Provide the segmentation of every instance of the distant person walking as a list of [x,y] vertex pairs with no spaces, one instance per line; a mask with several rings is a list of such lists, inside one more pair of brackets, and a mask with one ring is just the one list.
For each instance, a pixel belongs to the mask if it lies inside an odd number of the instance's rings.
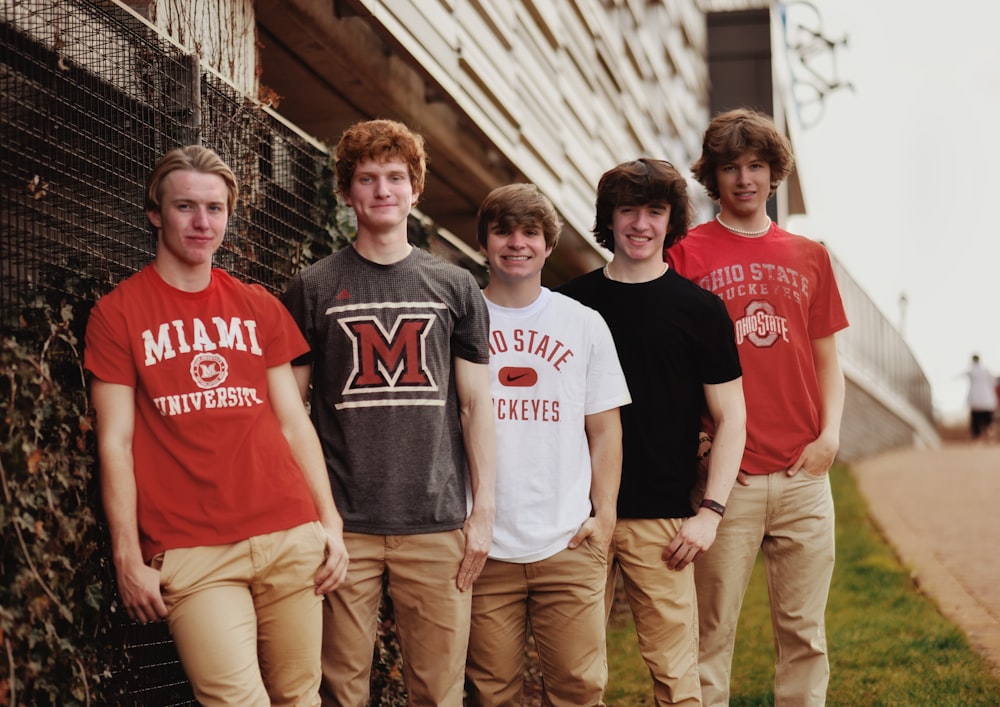
[[970,409],[970,427],[972,440],[978,440],[987,434],[993,422],[998,405],[997,386],[997,380],[981,362],[978,354],[973,354],[970,367],[967,373],[969,380],[968,404]]

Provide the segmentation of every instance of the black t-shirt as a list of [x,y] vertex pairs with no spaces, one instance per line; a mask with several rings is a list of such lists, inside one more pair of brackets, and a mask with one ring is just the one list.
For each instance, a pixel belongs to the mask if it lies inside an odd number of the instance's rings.
[[742,376],[732,322],[721,299],[670,270],[660,277],[645,283],[622,283],[605,278],[602,270],[595,270],[564,285],[559,291],[602,313],[610,328],[632,396],[632,404],[621,409],[624,450],[622,480],[618,503],[619,518],[675,518],[693,515],[690,497],[697,475],[698,436],[705,407],[703,385],[724,383]]

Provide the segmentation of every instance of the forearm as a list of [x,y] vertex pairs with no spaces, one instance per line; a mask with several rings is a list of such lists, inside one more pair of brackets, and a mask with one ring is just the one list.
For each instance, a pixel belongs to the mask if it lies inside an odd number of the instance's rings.
[[112,558],[116,569],[120,572],[132,565],[144,564],[139,538],[137,508],[137,493],[131,451],[118,450],[111,452],[104,443],[100,450],[101,476],[101,496],[112,547]]
[[470,488],[473,502],[472,513],[485,513],[492,523],[495,511],[496,449],[495,432],[491,409],[479,404],[464,410],[462,415],[463,439],[468,463]]
[[622,463],[622,437],[619,408],[586,417],[586,429],[591,460],[591,491],[590,495],[594,516],[613,523],[617,517],[617,500],[620,487]]
[[308,367],[294,368],[286,364],[268,369],[268,385],[272,405],[292,454],[305,479],[321,522],[328,529],[341,533],[343,524],[334,502],[324,456],[317,434],[302,402],[302,396],[308,384]]
[[708,459],[705,498],[714,500],[725,505],[737,478],[745,447],[745,424],[741,424],[737,421],[723,418],[716,423],[716,432]]
[[139,538],[137,489],[133,443],[135,419],[135,404],[134,391],[131,387],[108,383],[95,378],[91,382],[91,399],[96,417],[96,429],[100,467],[101,495],[112,546],[113,560],[117,570],[143,563]]
[[337,509],[332,494],[329,477],[322,449],[311,423],[306,417],[305,424],[309,427],[303,428],[301,423],[291,429],[285,430],[285,435],[291,448],[293,456],[302,473],[312,498],[321,522],[326,528],[339,532],[343,531],[343,521]]
[[463,440],[469,471],[469,482],[473,502],[472,513],[488,520],[491,529],[495,512],[496,442],[492,403],[489,388],[489,370],[487,364],[477,364],[455,357],[454,364],[456,387],[459,401]]
[[825,367],[818,375],[821,389],[822,403],[820,416],[821,434],[828,436],[839,443],[839,439],[846,394],[846,382],[839,365],[834,367]]
[[821,435],[839,446],[840,431],[846,395],[846,383],[836,347],[835,337],[831,336],[813,341],[814,359],[816,363],[816,373],[821,399],[820,417]]
[[745,448],[746,436],[746,411],[741,379],[737,379],[725,383],[705,386],[706,403],[715,428],[715,433],[707,459],[707,473],[705,497],[725,505],[739,472]]

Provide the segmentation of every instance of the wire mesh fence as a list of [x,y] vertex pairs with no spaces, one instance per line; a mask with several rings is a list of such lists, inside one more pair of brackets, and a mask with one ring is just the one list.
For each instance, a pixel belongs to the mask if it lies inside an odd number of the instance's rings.
[[216,263],[244,279],[278,290],[301,257],[302,244],[320,228],[318,189],[327,154],[324,149],[234,90],[223,80],[199,68],[196,59],[167,42],[141,20],[113,4],[75,0],[57,2],[0,0],[3,14],[0,38],[4,58],[0,67],[0,137],[4,146],[0,158],[0,260],[0,294],[6,319],[25,293],[58,286],[70,276],[94,278],[106,290],[150,261],[156,244],[142,211],[144,181],[158,157],[171,148],[198,142],[216,150],[238,175],[242,195]]
[[[179,145],[199,143],[216,150],[236,173],[242,194],[215,263],[242,279],[278,291],[296,266],[323,253],[325,209],[331,202],[327,150],[241,94],[121,6],[97,0],[0,0],[0,325],[16,326],[22,306],[40,294],[65,293],[94,299],[151,261],[157,243],[143,212],[145,180],[159,156]],[[115,660],[112,673],[122,686],[124,705],[196,705],[164,624],[131,625],[120,610],[109,617]]]

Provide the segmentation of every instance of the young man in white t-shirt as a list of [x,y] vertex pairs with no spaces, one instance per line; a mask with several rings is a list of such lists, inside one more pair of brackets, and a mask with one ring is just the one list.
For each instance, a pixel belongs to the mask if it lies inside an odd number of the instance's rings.
[[549,200],[532,185],[516,184],[495,189],[482,203],[478,217],[478,239],[490,265],[490,283],[484,292],[490,312],[490,376],[497,436],[496,518],[493,541],[485,568],[473,587],[473,614],[467,670],[468,704],[486,706],[520,702],[528,621],[534,637],[549,705],[601,705],[607,679],[604,596],[608,545],[616,520],[616,502],[621,470],[621,431],[619,407],[631,401],[610,331],[599,313],[541,286],[541,270],[557,241],[561,224]]

